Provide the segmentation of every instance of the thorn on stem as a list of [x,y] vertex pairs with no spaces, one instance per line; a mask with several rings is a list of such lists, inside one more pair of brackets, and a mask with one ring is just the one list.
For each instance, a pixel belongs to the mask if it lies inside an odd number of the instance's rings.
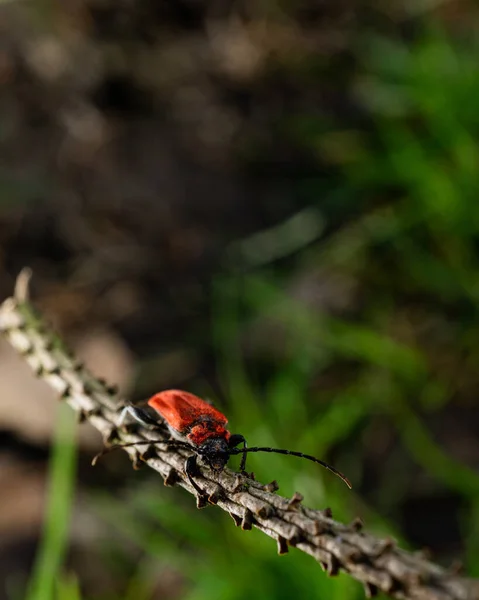
[[351,522],[350,527],[351,529],[356,532],[360,532],[363,529],[364,525],[364,524],[361,518],[359,517],[357,517]]
[[142,460],[142,456],[137,453],[135,453],[135,454],[132,458],[133,469],[136,470],[140,470],[144,465],[144,461]]
[[241,492],[243,492],[245,487],[242,479],[239,475],[235,478],[234,485],[232,491],[233,494]]
[[378,544],[378,549],[375,556],[377,558],[381,556],[396,546],[396,542],[391,538],[390,537],[386,537],[383,541],[382,539],[379,545]]
[[138,423],[123,423],[117,428],[120,430],[125,433],[133,433],[137,431],[138,429]]
[[34,348],[32,344],[29,344],[27,347],[19,351],[19,353],[22,357],[26,357],[31,356],[34,352]]
[[[402,588],[402,586],[401,582],[397,580],[390,576],[388,576],[388,581],[385,587],[385,591],[389,594],[392,594]],[[421,583],[420,579],[418,576],[416,583],[416,585],[420,585]]]
[[16,301],[20,303],[24,303],[28,302],[29,298],[29,287],[31,278],[33,274],[31,269],[28,267],[24,267],[20,272],[16,280],[14,290],[14,297]]
[[361,561],[365,558],[363,553],[357,548],[351,548],[353,549],[348,550],[346,558],[347,562],[358,563]]
[[142,451],[140,454],[141,460],[146,461],[153,458],[157,458],[157,454],[154,446],[150,444],[146,446],[146,450]]
[[337,558],[333,554],[329,554],[328,557],[326,564],[326,569],[328,576],[332,577],[337,576],[339,572],[340,564]]
[[229,513],[229,514],[232,518],[236,527],[240,526],[242,521],[242,517],[232,512]]
[[115,427],[113,427],[105,438],[105,444],[107,445],[111,445],[116,441],[119,439],[118,433],[118,429]]
[[173,487],[178,482],[180,478],[176,469],[172,468],[171,467],[167,474],[164,478],[164,485],[168,487]]
[[273,493],[279,490],[279,486],[276,480],[273,480],[273,481],[263,486],[263,490],[270,493]]
[[282,536],[277,536],[277,541],[278,555],[282,555],[287,554],[289,550],[287,540]]
[[301,503],[304,498],[299,492],[295,492],[291,499],[290,500],[287,507],[287,510],[292,511],[297,511],[299,508]]
[[218,489],[216,489],[213,493],[208,496],[208,502],[213,505],[215,505],[217,504],[219,500],[221,495],[221,491]]
[[156,452],[154,447],[150,445],[151,446],[146,446],[146,450],[142,452],[140,452],[140,457],[143,462],[145,462],[151,458],[157,458]]
[[44,349],[49,353],[51,353],[54,349],[55,345],[53,340],[51,339],[46,339],[44,345]]
[[208,498],[206,494],[198,494],[197,497],[197,508],[200,509],[205,508],[208,504]]
[[88,417],[100,416],[102,413],[101,407],[98,406],[86,411],[84,411]]
[[313,534],[318,536],[329,532],[330,530],[330,526],[326,523],[319,521],[315,520],[313,524]]
[[93,386],[89,383],[85,382],[84,384],[83,382],[83,394],[86,396],[90,396],[94,391]]
[[241,529],[244,530],[251,530],[254,519],[252,512],[248,509],[245,509],[243,517],[241,523]]
[[255,511],[257,515],[261,518],[267,518],[273,515],[274,513],[274,508],[270,504],[262,503]]
[[419,550],[414,553],[418,558],[426,560],[430,560],[432,557],[432,553],[431,549],[427,547],[423,547],[423,548]]
[[305,538],[300,528],[297,527],[295,532],[288,540],[289,545],[290,545],[294,547],[298,545],[297,544],[302,542],[306,539]]
[[87,415],[84,410],[78,410],[76,414],[77,423],[80,424],[86,421],[87,417]]
[[464,575],[465,571],[464,563],[461,561],[457,559],[455,559],[451,564],[448,570],[450,574],[455,575]]
[[39,364],[34,370],[34,372],[37,377],[41,377],[44,375],[45,371],[44,366],[41,364]]
[[65,400],[67,399],[71,396],[71,392],[72,390],[70,384],[66,384],[64,389],[62,393],[61,393],[59,397],[61,400]]
[[373,598],[377,596],[379,591],[377,587],[374,584],[367,582],[364,583],[365,594],[366,598]]

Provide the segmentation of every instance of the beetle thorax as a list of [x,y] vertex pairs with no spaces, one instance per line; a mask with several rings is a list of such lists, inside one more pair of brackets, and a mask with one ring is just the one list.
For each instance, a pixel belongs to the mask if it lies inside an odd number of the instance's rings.
[[194,425],[190,430],[186,437],[193,445],[202,446],[207,440],[222,440],[226,443],[230,436],[229,432],[223,425],[211,420],[205,420]]

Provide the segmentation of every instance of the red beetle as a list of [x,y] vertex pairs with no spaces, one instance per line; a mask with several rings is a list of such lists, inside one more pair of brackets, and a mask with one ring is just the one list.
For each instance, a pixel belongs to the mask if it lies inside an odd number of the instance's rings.
[[[185,448],[193,452],[192,456],[187,458],[185,464],[185,472],[190,482],[201,497],[206,496],[193,478],[198,472],[197,457],[199,457],[216,472],[222,472],[231,455],[242,454],[240,470],[245,474],[247,452],[267,452],[291,455],[307,459],[321,465],[338,476],[351,488],[349,480],[335,468],[312,456],[294,451],[264,447],[252,447],[248,448],[244,436],[240,434],[231,434],[227,428],[227,418],[218,410],[202,399],[188,392],[177,390],[167,390],[156,394],[148,400],[148,404],[161,416],[171,433],[173,440],[136,442],[114,447],[134,446],[142,444],[165,444],[170,447]],[[144,425],[159,427],[160,423],[145,410],[136,406],[128,405],[123,409],[120,421],[120,425],[128,414]],[[243,448],[236,448],[241,443]]]

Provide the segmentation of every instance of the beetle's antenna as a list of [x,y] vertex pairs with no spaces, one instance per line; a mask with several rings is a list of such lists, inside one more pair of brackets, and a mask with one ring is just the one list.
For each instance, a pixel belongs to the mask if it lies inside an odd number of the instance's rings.
[[292,451],[284,449],[280,449],[265,447],[250,447],[242,449],[234,448],[228,451],[230,455],[234,455],[252,452],[264,452],[275,453],[294,456],[307,459],[318,464],[319,464],[336,475],[352,490],[352,485],[347,477],[339,471],[330,465],[316,458],[316,457],[299,452]]
[[133,447],[141,445],[164,445],[170,448],[184,448],[195,452],[196,449],[189,444],[188,443],[174,440],[175,441],[163,440],[147,440],[143,441],[135,442],[114,445],[110,447],[105,449],[101,452],[96,455],[92,460],[91,464],[94,466],[100,458],[112,451],[121,448],[129,447]]

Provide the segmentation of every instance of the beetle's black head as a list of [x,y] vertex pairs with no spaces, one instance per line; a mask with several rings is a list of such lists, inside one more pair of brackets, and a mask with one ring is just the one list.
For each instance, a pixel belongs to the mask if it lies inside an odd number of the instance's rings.
[[213,438],[205,441],[202,445],[200,455],[204,462],[216,472],[221,472],[228,462],[230,455],[228,443],[224,438]]

